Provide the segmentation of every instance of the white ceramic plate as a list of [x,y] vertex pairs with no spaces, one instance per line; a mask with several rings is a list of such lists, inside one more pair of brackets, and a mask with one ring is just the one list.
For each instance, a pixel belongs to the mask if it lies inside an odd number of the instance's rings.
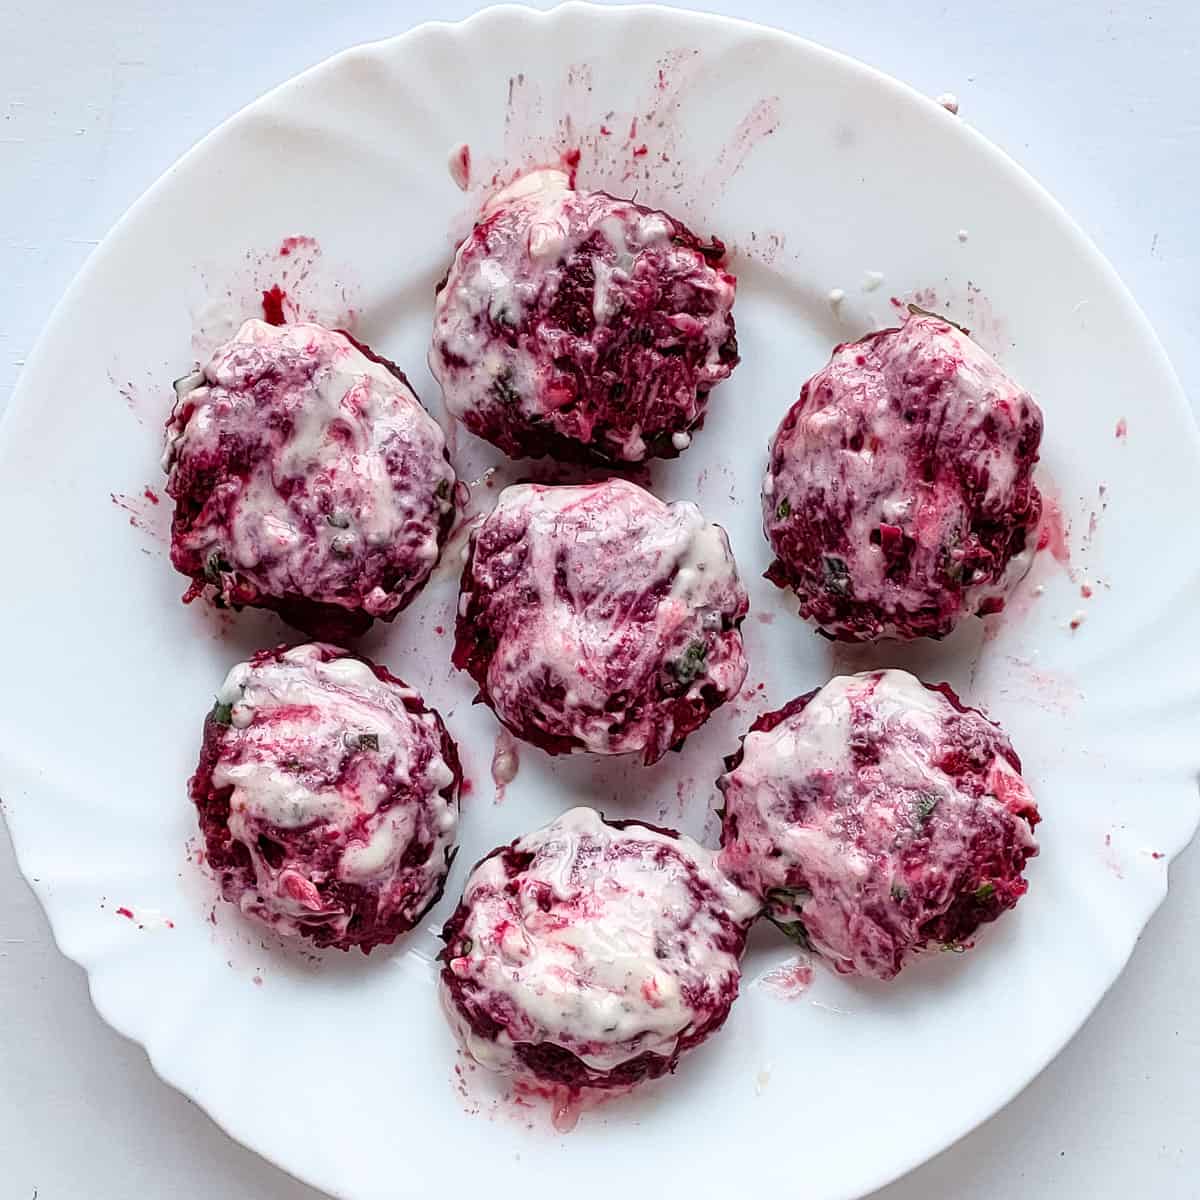
[[[1001,1106],[1061,1048],[1115,978],[1167,885],[1167,864],[1197,825],[1197,648],[1184,632],[1200,603],[1200,455],[1186,402],[1146,321],[1096,250],[1031,179],[939,105],[852,61],[777,32],[680,11],[569,6],[545,15],[508,7],[343,54],[282,87],[228,122],[164,176],[91,257],[30,360],[2,432],[0,504],[10,531],[0,612],[9,631],[0,708],[0,779],[21,864],[46,908],[63,951],[88,969],[98,1010],[236,1137],[306,1180],[355,1199],[539,1192],[607,1199],[622,1179],[668,1179],[678,1195],[858,1196],[932,1155]],[[432,408],[438,397],[423,365],[434,286],[492,175],[572,149],[581,149],[581,180],[670,208],[731,244],[741,282],[736,315],[744,362],[714,397],[707,428],[684,457],[651,473],[660,495],[694,497],[728,529],[751,591],[749,698],[724,710],[678,755],[653,768],[522,753],[521,772],[497,804],[488,771],[497,726],[448,664],[457,563],[450,563],[408,613],[363,643],[445,711],[473,781],[448,894],[429,922],[390,954],[306,956],[262,939],[222,905],[187,854],[194,821],[184,790],[211,695],[231,662],[291,634],[267,616],[224,618],[178,602],[184,585],[164,557],[165,506],[150,502],[171,382],[280,283],[294,311],[345,324],[405,367]],[[899,664],[949,682],[1008,726],[1045,814],[1028,898],[967,956],[932,955],[886,987],[818,972],[810,990],[789,1002],[760,980],[791,953],[769,930],[757,932],[746,961],[746,987],[725,1031],[668,1079],[586,1115],[569,1135],[460,1064],[433,997],[435,935],[471,863],[485,851],[580,801],[713,835],[710,783],[752,717],[846,667]],[[961,320],[1035,393],[1046,413],[1043,484],[1061,497],[1071,564],[1043,554],[1009,614],[964,629],[942,645],[836,650],[810,632],[767,583],[756,496],[767,439],[804,377],[826,361],[831,345],[892,319],[892,297],[916,298]],[[464,433],[455,452],[462,476],[475,479],[496,457]],[[472,150],[471,192],[456,189],[446,159],[463,142]]]

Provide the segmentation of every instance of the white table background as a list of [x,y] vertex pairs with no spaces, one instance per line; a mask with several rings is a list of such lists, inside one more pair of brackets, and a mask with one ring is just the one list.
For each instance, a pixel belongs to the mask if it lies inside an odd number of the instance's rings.
[[[969,0],[965,3],[883,0],[716,0],[719,10],[779,25],[860,58],[930,93],[956,92],[963,117],[1019,160],[1057,196],[1114,263],[1158,330],[1190,395],[1200,398],[1200,5],[1194,0]],[[428,18],[458,19],[480,6],[467,0],[212,0],[196,5],[149,0],[1,0],[0,13],[0,410],[4,406],[36,335],[87,254],[129,204],[194,141],[257,95],[348,44],[391,35]],[[1200,1197],[1200,853],[1191,850],[1172,866],[1170,896],[1142,939],[1125,974],[1066,1052],[1006,1110],[943,1155],[878,1195],[878,1200],[1147,1197],[1166,1200]],[[142,1052],[103,1026],[90,1005],[83,973],[58,955],[42,914],[17,872],[6,832],[0,823],[0,1200],[317,1200],[319,1196],[227,1139],[198,1108],[157,1080]],[[821,1150],[798,1146],[796,1200],[803,1200],[803,1154]],[[1025,1019],[1014,995],[1013,1020]]]

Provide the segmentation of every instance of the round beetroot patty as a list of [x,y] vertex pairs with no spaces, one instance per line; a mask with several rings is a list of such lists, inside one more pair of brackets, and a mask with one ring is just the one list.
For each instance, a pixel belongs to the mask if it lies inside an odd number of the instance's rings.
[[440,428],[424,410],[401,372],[345,335],[314,324],[275,326],[252,319],[197,372],[176,383],[177,399],[166,430],[167,491],[175,500],[170,556],[175,567],[194,581],[184,600],[202,596],[219,607],[251,605],[277,610],[286,620],[313,635],[335,637],[361,634],[375,617],[390,619],[407,604],[431,572],[453,519],[454,478]]
[[965,615],[997,612],[1031,563],[1042,500],[1032,478],[1043,430],[1040,408],[966,334],[943,319],[916,311],[898,329],[884,330],[836,348],[829,364],[806,383],[773,439],[763,489],[764,528],[776,557],[766,577],[798,593],[801,614],[830,636],[846,640],[945,636]]
[[671,216],[604,193],[575,191],[566,172],[546,168],[522,176],[487,202],[472,233],[461,243],[438,296],[429,366],[441,385],[448,409],[472,431],[512,455],[627,462],[677,455],[703,423],[709,389],[729,375],[738,360],[732,308],[737,281],[723,268],[724,248],[717,240],[707,245]]
[[749,606],[723,529],[705,522],[695,504],[666,504],[627,480],[615,479],[587,486],[518,485],[503,490],[493,511],[475,532],[462,581],[453,663],[474,677],[482,695],[510,731],[554,754],[581,749],[600,754],[640,753],[646,763],[654,762],[704,722],[715,708],[737,693],[748,671],[739,628]]
[[457,751],[439,715],[385,668],[326,644],[263,651],[230,671],[206,720],[199,766],[190,783],[210,864],[226,900],[281,934],[306,937],[317,945],[368,950],[410,930],[439,897],[455,850],[461,771]]
[[545,827],[492,852],[471,872],[459,907],[445,926],[441,994],[450,1023],[465,1050],[484,1067],[573,1087],[622,1088],[673,1070],[681,1055],[721,1027],[737,994],[746,929],[758,911],[758,903],[727,880],[715,866],[713,853],[680,834],[631,821],[607,822],[591,808],[575,808]]
[[1032,831],[1040,816],[1021,775],[1019,761],[1004,733],[974,709],[963,707],[948,686],[930,687],[903,671],[887,670],[840,677],[757,721],[718,782],[725,804],[720,865],[734,880],[764,900],[769,918],[845,972],[889,979],[897,974],[913,954],[931,944],[959,949],[978,927],[1013,907],[1028,888],[1022,874],[1027,859],[1038,852]]

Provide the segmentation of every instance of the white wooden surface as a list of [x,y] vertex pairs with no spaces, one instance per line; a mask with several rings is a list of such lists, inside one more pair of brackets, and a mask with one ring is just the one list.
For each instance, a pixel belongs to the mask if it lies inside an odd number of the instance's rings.
[[[1200,261],[1200,7],[1192,0],[975,0],[971,3],[820,0],[713,0],[716,9],[780,25],[857,56],[933,94],[955,91],[964,117],[1016,157],[1058,197],[1112,260],[1154,322],[1191,396],[1200,397],[1197,284]],[[94,244],[149,183],[202,134],[263,91],[344,46],[397,32],[425,18],[461,18],[479,6],[466,0],[439,4],[421,0],[211,0],[200,6],[150,0],[3,0],[0,20],[0,410],[50,309]],[[1125,975],[1067,1051],[1005,1111],[942,1156],[878,1195],[885,1200],[1113,1197],[1135,1194],[1165,1200],[1200,1197],[1200,852],[1192,849],[1172,867],[1170,897],[1143,938]],[[193,1105],[157,1081],[141,1051],[104,1027],[91,1009],[82,972],[58,956],[39,910],[18,874],[0,824],[0,1200],[126,1200],[132,1196],[189,1200],[317,1200],[317,1195],[231,1142]],[[3,584],[19,586],[19,559],[4,555]],[[798,1145],[795,1200],[803,1200],[803,1155],[821,1150]]]

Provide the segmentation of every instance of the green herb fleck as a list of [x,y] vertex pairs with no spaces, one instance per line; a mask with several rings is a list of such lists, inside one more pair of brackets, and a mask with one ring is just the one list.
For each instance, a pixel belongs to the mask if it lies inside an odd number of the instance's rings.
[[707,655],[707,644],[703,641],[694,641],[687,646],[682,656],[671,664],[670,669],[680,683],[689,684],[705,670]]
[[801,921],[784,922],[768,916],[768,918],[785,937],[808,950],[813,949],[805,927]]
[[775,887],[767,890],[766,895],[768,902],[778,906],[788,906],[798,908],[811,897],[811,893],[806,889],[798,887]]
[[207,582],[218,585],[220,584],[222,574],[232,572],[234,567],[219,552],[215,552],[207,559],[204,571],[204,577]]
[[450,485],[448,480],[444,480],[440,481],[435,489],[435,497],[441,501],[448,499],[450,492]]
[[378,751],[380,742],[378,733],[358,731],[346,734],[344,739],[346,746],[353,750],[365,750]]
[[776,517],[780,520],[786,519],[790,515],[791,511],[790,501],[785,497],[780,503],[776,510]]
[[806,927],[797,915],[806,901],[811,898],[811,893],[803,888],[780,887],[768,889],[766,893],[767,909],[765,915],[785,936],[807,949],[812,949]]
[[826,590],[839,596],[848,597],[852,592],[852,587],[846,562],[838,556],[826,555],[823,559],[824,583]]
[[994,884],[990,881],[982,884],[973,893],[975,900],[980,903],[988,901],[995,893],[996,889]]
[[943,951],[959,954],[965,953],[967,947],[960,942],[956,941],[952,941],[943,943],[942,948]]
[[505,371],[494,379],[493,391],[498,401],[502,404],[516,408],[520,408],[521,398],[520,394],[512,384],[511,372]]
[[932,793],[921,793],[913,802],[913,816],[915,824],[919,827],[924,826],[938,806],[939,797]]
[[940,549],[940,554],[944,576],[948,583],[957,584],[961,582],[965,573],[964,553],[961,538],[958,531],[954,531]]
[[966,336],[970,337],[970,330],[954,321],[942,314],[925,309],[913,303],[909,303],[907,306],[909,313],[913,315],[931,317],[941,321],[957,329]]
[[463,957],[471,954],[473,947],[473,940],[469,937],[463,937],[460,941],[458,949],[458,956]]
[[231,725],[232,715],[232,704],[217,701],[211,711],[211,719],[218,724],[226,726]]
[[347,529],[350,525],[350,519],[349,515],[343,512],[334,512],[326,515],[326,523],[335,528],[342,529]]
[[891,898],[898,903],[902,902],[907,899],[910,893],[908,888],[904,885],[894,883],[891,887]]

